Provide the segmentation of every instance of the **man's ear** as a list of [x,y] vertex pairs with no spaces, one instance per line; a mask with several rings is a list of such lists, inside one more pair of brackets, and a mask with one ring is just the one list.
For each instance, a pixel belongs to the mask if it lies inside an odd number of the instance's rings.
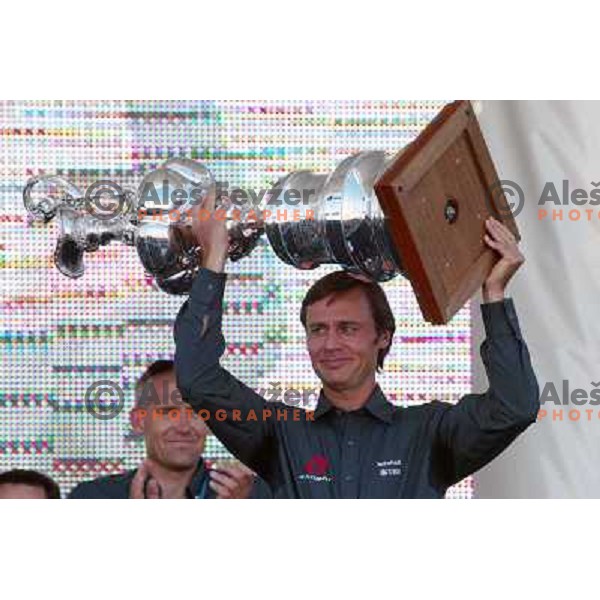
[[147,410],[142,408],[133,408],[130,412],[130,423],[133,431],[138,434],[142,434],[144,431],[145,419],[147,415]]
[[390,346],[392,337],[390,332],[386,330],[381,333],[378,338],[378,342],[379,344],[383,344],[382,349]]

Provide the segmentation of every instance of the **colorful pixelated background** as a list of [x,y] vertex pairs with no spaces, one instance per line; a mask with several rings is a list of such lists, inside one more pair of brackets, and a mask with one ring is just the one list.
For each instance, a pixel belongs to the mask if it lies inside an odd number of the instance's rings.
[[[60,173],[84,189],[96,180],[110,178],[125,186],[136,186],[145,173],[172,157],[185,156],[205,162],[217,179],[247,188],[263,189],[294,169],[309,169],[326,173],[350,154],[368,149],[394,152],[413,139],[441,108],[441,101],[0,101],[0,470],[16,467],[42,469],[58,481],[65,495],[79,481],[136,467],[143,455],[143,442],[131,438],[128,417],[135,381],[150,361],[173,356],[172,323],[182,300],[157,290],[144,272],[133,248],[113,244],[85,257],[86,273],[79,281],[66,278],[54,267],[52,256],[57,237],[57,224],[29,223],[22,202],[23,185],[31,175]],[[299,271],[280,262],[264,240],[248,259],[228,265],[230,275],[225,300],[224,334],[229,344],[222,364],[255,389],[268,389],[272,381],[286,387],[319,389],[305,350],[303,331],[298,317],[301,299],[311,282],[336,267],[323,267],[315,271]],[[471,389],[469,307],[465,307],[448,326],[436,328],[424,323],[409,284],[399,277],[383,285],[397,317],[397,335],[379,382],[392,401],[404,405],[437,399],[453,401]],[[126,410],[110,421],[94,419],[85,409],[84,392],[95,381],[107,379],[118,383],[126,393]],[[473,483],[469,479],[449,490],[448,497],[471,497]],[[206,451],[209,458],[228,455],[216,439],[211,438]]]

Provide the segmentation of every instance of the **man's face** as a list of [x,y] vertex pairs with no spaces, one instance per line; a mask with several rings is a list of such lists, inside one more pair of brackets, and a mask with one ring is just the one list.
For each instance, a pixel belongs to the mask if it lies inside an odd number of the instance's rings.
[[376,373],[378,351],[389,344],[390,337],[387,332],[378,336],[367,298],[360,289],[353,289],[346,292],[329,296],[308,306],[306,320],[307,346],[314,370],[324,384],[339,391],[356,389]]
[[[134,429],[143,433],[148,457],[166,468],[174,470],[185,470],[195,467],[203,451],[206,438],[209,431],[205,423],[194,414],[190,406],[183,402],[176,385],[174,372],[166,372],[153,377],[145,384],[154,386],[152,397],[156,400],[133,411],[132,418]],[[145,394],[146,399],[150,396]]]
[[6,483],[1,485],[0,486],[0,499],[47,499],[46,491],[42,486],[12,483]]

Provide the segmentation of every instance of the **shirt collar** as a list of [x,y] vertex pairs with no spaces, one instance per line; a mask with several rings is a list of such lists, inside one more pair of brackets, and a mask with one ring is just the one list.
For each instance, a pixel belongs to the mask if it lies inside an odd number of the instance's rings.
[[[393,408],[392,404],[388,401],[380,387],[377,383],[369,397],[363,408],[379,419],[387,423],[392,423],[392,418]],[[314,413],[314,418],[317,419],[331,410],[333,407],[321,388],[317,406]]]

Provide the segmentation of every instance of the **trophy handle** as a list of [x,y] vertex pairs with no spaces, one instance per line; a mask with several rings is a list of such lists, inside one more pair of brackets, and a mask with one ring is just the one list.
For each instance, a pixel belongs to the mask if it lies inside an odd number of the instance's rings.
[[80,278],[85,272],[84,253],[97,251],[100,247],[108,244],[112,241],[118,241],[130,246],[135,245],[136,227],[127,214],[109,221],[99,219],[86,212],[79,211],[69,206],[63,206],[58,207],[57,214],[60,232],[54,255],[54,261],[60,272],[71,278]]
[[74,279],[79,278],[84,274],[85,268],[83,258],[84,250],[71,236],[63,236],[58,239],[54,254],[54,261],[57,268],[62,274]]
[[[30,178],[27,183],[23,191],[23,201],[26,209],[31,217],[36,220],[40,220],[46,223],[53,219],[56,215],[59,207],[66,205],[77,209],[83,207],[83,194],[78,188],[66,179],[57,175],[49,175]],[[45,185],[54,186],[62,190],[62,194],[58,197],[42,192],[41,197],[35,198],[33,193],[35,188],[41,187]]]

